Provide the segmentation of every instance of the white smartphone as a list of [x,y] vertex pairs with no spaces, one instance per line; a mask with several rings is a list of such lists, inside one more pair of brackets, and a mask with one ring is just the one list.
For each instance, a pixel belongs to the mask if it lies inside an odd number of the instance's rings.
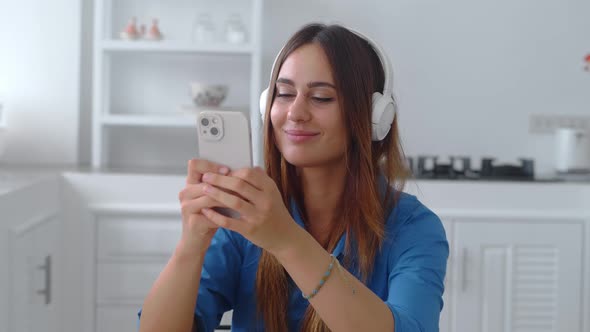
[[[242,168],[253,167],[252,158],[251,138],[249,120],[244,113],[237,111],[226,111],[206,110],[199,113],[197,117],[198,139],[198,144],[199,158],[208,160],[228,167],[232,170],[236,170]],[[235,218],[239,218],[239,214],[235,211],[228,209],[216,209],[219,213]]]

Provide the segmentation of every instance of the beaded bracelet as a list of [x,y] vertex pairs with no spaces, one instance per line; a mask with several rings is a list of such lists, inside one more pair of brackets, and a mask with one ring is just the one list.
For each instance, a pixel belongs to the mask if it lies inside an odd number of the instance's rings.
[[325,283],[331,274],[336,258],[335,256],[331,254],[331,261],[327,270],[322,277],[320,281],[318,286],[308,295],[305,295],[302,291],[302,296],[307,300],[309,300],[315,296],[319,291]]

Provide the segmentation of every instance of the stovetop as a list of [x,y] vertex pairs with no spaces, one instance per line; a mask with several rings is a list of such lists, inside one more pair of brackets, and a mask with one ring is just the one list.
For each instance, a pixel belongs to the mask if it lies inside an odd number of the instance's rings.
[[437,156],[423,156],[414,157],[408,157],[407,162],[415,177],[419,179],[438,179],[461,180],[490,180],[513,181],[535,181],[534,160],[526,158],[520,158],[518,163],[499,163],[495,158],[485,157],[481,159],[481,167],[478,169],[473,169],[470,157],[458,156],[452,156],[445,158]]

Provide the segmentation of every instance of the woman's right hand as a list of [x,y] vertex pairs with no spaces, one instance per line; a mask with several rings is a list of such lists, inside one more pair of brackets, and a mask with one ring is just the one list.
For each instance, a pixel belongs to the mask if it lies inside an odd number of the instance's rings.
[[201,183],[201,178],[203,174],[208,172],[226,175],[230,172],[227,167],[206,160],[198,159],[192,159],[188,161],[186,185],[179,194],[182,216],[182,235],[179,245],[183,252],[195,254],[196,253],[204,254],[208,248],[212,238],[217,230],[218,226],[205,217],[200,211],[204,208],[210,208],[220,206],[216,201],[204,194],[205,184]]

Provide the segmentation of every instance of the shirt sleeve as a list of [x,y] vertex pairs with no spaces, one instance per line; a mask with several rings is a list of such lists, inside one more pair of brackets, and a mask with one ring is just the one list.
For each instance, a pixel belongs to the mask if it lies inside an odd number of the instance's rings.
[[[233,237],[233,232],[220,228],[216,233],[213,238],[204,260],[197,300],[195,308],[194,324],[198,332],[206,332],[213,331],[219,324],[224,313],[232,309],[235,304],[237,287],[240,279],[240,273],[243,257],[240,249],[238,240]],[[141,309],[138,313],[138,317],[141,317]],[[139,329],[139,319],[136,327]]]
[[389,257],[389,292],[386,302],[393,314],[395,323],[395,332],[427,332],[439,330],[439,319],[443,304],[444,279],[446,271],[446,265],[449,253],[449,248],[444,229],[440,220],[435,214],[423,205],[419,205],[406,220],[401,220],[394,239],[395,243]]
[[206,331],[213,331],[219,324],[224,313],[232,309],[235,305],[237,289],[240,278],[240,270],[242,265],[243,257],[235,234],[231,231],[220,228],[215,235],[205,257],[195,311],[195,322],[199,332]]

